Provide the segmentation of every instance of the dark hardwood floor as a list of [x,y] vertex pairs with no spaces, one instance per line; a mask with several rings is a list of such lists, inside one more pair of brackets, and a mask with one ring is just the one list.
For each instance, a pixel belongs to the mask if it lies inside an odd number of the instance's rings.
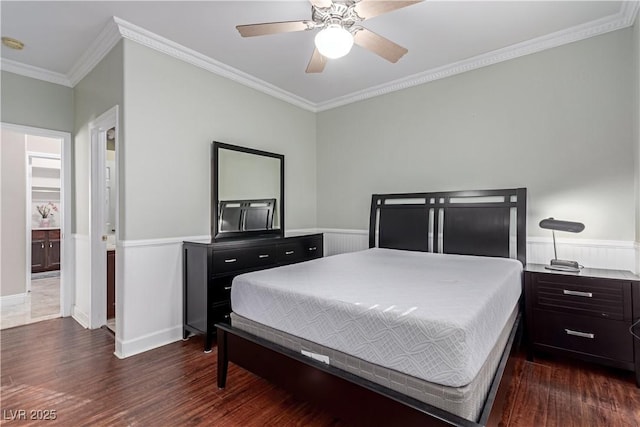
[[[244,426],[342,426],[346,425],[328,414],[296,399],[287,393],[232,364],[229,370],[228,388],[221,391],[216,388],[216,350],[207,355],[202,352],[203,342],[199,336],[122,360],[113,355],[114,338],[107,330],[85,330],[70,318],[52,320],[1,331],[1,425],[85,425],[146,426],[185,425]],[[573,361],[536,358],[534,363],[526,361],[523,356],[517,356],[515,377],[502,424],[508,426],[640,426],[640,390],[636,388],[632,374]],[[48,421],[31,419],[51,415],[55,411],[55,420]]]

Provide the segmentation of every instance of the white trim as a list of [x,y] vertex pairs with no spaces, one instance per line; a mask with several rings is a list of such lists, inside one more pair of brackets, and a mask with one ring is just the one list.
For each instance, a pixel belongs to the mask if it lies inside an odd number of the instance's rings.
[[38,67],[25,64],[15,61],[3,58],[0,62],[0,68],[4,71],[9,72],[31,78],[68,87],[72,87],[74,86],[66,75]]
[[179,325],[156,332],[144,335],[134,339],[124,341],[116,338],[116,349],[114,353],[118,358],[122,359],[128,357],[162,346],[178,341],[182,339],[182,325]]
[[[556,237],[557,244],[576,245],[587,246],[597,248],[611,248],[632,249],[636,245],[634,241],[604,240],[590,239],[560,238]],[[527,236],[527,244],[552,244],[552,237]]]
[[[557,239],[558,257],[564,259],[574,259],[588,267],[628,270],[640,274],[640,243],[631,241],[588,239],[562,239]],[[367,249],[368,245],[368,230],[348,230],[320,228],[316,230],[325,234],[324,243],[324,255],[331,255]],[[552,237],[528,236],[527,241],[527,261],[530,263],[547,264],[553,256]]]
[[319,231],[317,232],[326,233],[347,234],[367,235],[369,234],[368,230],[352,229],[340,229],[326,228],[322,228],[317,230]]
[[4,296],[0,297],[0,307],[3,308],[22,304],[26,303],[27,299],[27,293],[19,293],[21,294],[16,294]]
[[332,99],[328,101],[315,104],[316,111],[323,111],[393,92],[441,79],[498,63],[557,47],[631,26],[638,8],[638,2],[622,2],[620,11],[613,15],[529,40],[473,57],[419,73],[387,83]]
[[284,101],[310,111],[316,111],[313,103],[301,97],[276,86],[200,53],[114,16],[114,20],[118,27],[122,37],[130,40],[211,72]]
[[163,238],[140,240],[120,240],[118,243],[118,247],[128,247],[159,246],[170,245],[179,243],[180,244],[185,241],[207,242],[211,241],[210,235],[202,235],[200,236],[177,237],[167,238]]
[[85,328],[89,328],[89,318],[88,314],[79,309],[75,304],[72,308],[72,315],[71,313],[72,318],[78,322],[79,324]]
[[500,49],[370,88],[352,93],[323,102],[315,103],[225,64],[128,22],[116,17],[109,21],[103,30],[66,76],[61,74],[3,59],[2,66],[5,70],[30,77],[73,87],[92,70],[117,43],[121,38],[125,38],[244,85],[311,112],[319,112],[426,83],[530,54],[553,48],[628,27],[633,25],[640,6],[639,1],[623,1],[618,13],[596,20]]
[[[92,329],[100,327],[106,324],[106,305],[107,293],[106,275],[107,271],[106,258],[107,251],[106,240],[101,239],[104,234],[104,184],[106,145],[106,131],[115,126],[115,136],[117,145],[119,130],[119,108],[117,104],[89,123],[90,147],[89,153],[90,159],[90,182],[89,191],[90,209],[89,228],[90,250],[90,292],[89,325]],[[118,314],[118,305],[122,306],[118,293],[118,285],[116,282],[116,318]],[[118,230],[118,216],[116,212],[116,230]],[[114,174],[118,173],[117,163]]]
[[118,27],[113,19],[111,19],[92,43],[76,62],[68,73],[67,77],[73,87],[77,84],[97,66],[102,59],[106,56],[121,39],[121,35]]

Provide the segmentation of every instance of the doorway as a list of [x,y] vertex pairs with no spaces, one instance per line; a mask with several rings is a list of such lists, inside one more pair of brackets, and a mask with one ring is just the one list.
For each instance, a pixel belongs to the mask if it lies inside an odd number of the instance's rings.
[[73,298],[73,252],[71,238],[70,179],[71,139],[68,133],[17,125],[2,123],[2,219],[0,223],[2,269],[0,274],[2,311],[1,329],[58,317],[70,315]]
[[118,106],[115,106],[89,124],[91,142],[90,223],[90,301],[89,328],[98,328],[106,325],[115,334],[116,339],[121,336],[119,332],[121,316],[118,307],[117,277],[115,271],[117,267],[118,223]]
[[105,170],[105,201],[104,205],[105,227],[104,231],[107,237],[107,267],[106,278],[107,276],[106,325],[115,335],[116,327],[115,288],[116,252],[115,236],[116,230],[117,181],[116,166],[116,129],[113,127],[107,130],[106,135]]

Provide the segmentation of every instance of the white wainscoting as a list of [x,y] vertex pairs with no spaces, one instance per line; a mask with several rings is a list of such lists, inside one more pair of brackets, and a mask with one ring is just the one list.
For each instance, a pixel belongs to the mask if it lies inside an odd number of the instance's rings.
[[[128,241],[119,241],[118,246],[118,272],[121,276],[123,300],[122,311],[118,313],[120,324],[118,328],[120,332],[116,340],[116,356],[124,358],[180,340],[182,336],[183,297],[182,292],[182,241],[210,242],[210,236],[192,236],[177,238]],[[588,241],[559,241],[558,251],[560,257],[577,260],[589,267],[619,268],[635,271],[638,247],[632,242]],[[288,233],[324,233],[324,252],[325,256],[368,249],[368,232],[363,230],[321,229],[288,230]],[[551,239],[531,238],[527,245],[530,262],[547,263],[553,255]],[[77,259],[81,257],[82,251],[78,246]],[[81,320],[76,312],[74,318]]]
[[90,241],[88,235],[72,234],[75,259],[74,266],[75,284],[74,300],[72,304],[71,316],[83,327],[88,328],[90,324],[88,312],[90,311],[90,285],[91,281],[90,270]]
[[[618,269],[631,271],[637,274],[640,270],[640,245],[632,241],[581,240],[577,239],[557,239],[557,252],[560,259],[576,260],[585,267]],[[368,231],[364,230],[319,229],[315,231],[324,233],[324,252],[325,256],[360,250],[368,248]],[[531,263],[546,264],[554,257],[552,238],[530,237],[527,240],[527,261]]]
[[121,289],[123,305],[121,311],[117,313],[118,322],[121,322],[116,339],[116,356],[122,358],[128,357],[182,339],[183,306],[182,275],[182,244],[183,240],[209,242],[209,236],[189,236],[191,237],[128,241],[120,241],[116,250],[118,264],[116,268],[120,272],[123,285]]

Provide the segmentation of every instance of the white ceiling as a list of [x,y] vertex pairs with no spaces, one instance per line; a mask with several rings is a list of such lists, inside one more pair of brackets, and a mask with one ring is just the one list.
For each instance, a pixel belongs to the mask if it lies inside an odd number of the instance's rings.
[[95,48],[96,40],[117,17],[132,33],[155,37],[162,43],[170,43],[173,51],[184,50],[211,68],[235,75],[236,79],[312,110],[319,110],[497,62],[632,25],[638,9],[638,2],[605,1],[426,1],[365,21],[363,26],[407,48],[410,52],[394,65],[357,46],[344,58],[329,61],[323,74],[306,74],[305,69],[313,50],[314,31],[281,34],[250,38],[241,38],[234,25],[266,22],[310,19],[311,9],[308,1],[137,1],[75,1],[69,2],[1,1],[1,35],[19,39],[25,43],[24,51],[14,51],[2,46],[2,68],[12,72],[31,71],[32,76],[45,71],[74,83],[73,74],[87,58],[87,51]]

